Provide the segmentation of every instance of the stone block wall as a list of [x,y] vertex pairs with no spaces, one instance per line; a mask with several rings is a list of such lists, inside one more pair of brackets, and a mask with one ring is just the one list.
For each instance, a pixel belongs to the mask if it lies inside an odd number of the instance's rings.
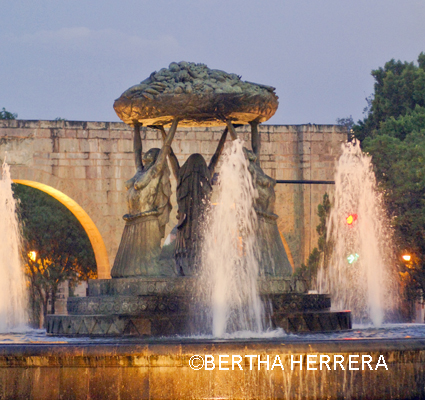
[[[53,188],[68,196],[82,207],[96,226],[104,242],[110,267],[115,258],[124,224],[122,217],[127,211],[124,182],[135,174],[132,128],[122,123],[110,122],[1,120],[0,125],[0,160],[3,161],[7,152],[6,160],[11,167],[12,178],[39,183]],[[339,127],[331,125],[264,125],[259,127],[262,143],[260,160],[263,171],[276,179],[300,179],[332,180],[335,162],[340,153],[340,145],[346,138],[346,134]],[[317,244],[317,234],[315,228],[318,223],[317,208],[325,192],[332,193],[332,185],[277,184],[276,189],[276,212],[279,216],[278,225],[290,249],[295,266],[299,266]],[[172,146],[181,164],[193,153],[199,152],[205,156],[207,163],[213,154],[222,132],[221,128],[179,128]],[[160,132],[149,129],[142,129],[143,150],[161,146]],[[250,140],[248,127],[237,128],[238,135],[246,141],[246,146],[250,149]],[[172,197],[173,210],[167,230],[167,235],[176,222],[176,201],[174,193]],[[175,193],[175,181],[172,177],[173,190]],[[103,271],[101,276],[106,277],[107,273]]]

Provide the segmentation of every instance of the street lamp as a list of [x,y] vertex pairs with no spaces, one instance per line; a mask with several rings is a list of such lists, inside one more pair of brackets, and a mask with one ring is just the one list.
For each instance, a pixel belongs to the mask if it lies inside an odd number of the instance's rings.
[[29,259],[34,262],[36,261],[36,255],[37,257],[36,251],[30,251],[28,254]]

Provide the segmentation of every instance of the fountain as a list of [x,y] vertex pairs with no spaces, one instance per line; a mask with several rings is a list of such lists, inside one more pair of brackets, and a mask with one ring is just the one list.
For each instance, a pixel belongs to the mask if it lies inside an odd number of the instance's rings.
[[322,267],[318,275],[318,285],[322,293],[331,293],[334,307],[352,310],[354,322],[366,324],[371,322],[376,326],[381,326],[385,316],[392,312],[397,305],[398,293],[395,276],[394,255],[390,228],[385,223],[387,219],[382,204],[382,200],[376,189],[376,182],[370,156],[362,153],[359,142],[353,141],[342,145],[342,154],[338,161],[336,169],[334,202],[329,219],[328,238],[332,245],[332,253],[327,268]]
[[[86,336],[153,336],[192,335],[204,332],[220,337],[227,333],[243,330],[261,333],[266,326],[261,317],[264,302],[270,318],[269,326],[291,332],[330,331],[351,329],[350,311],[330,311],[330,297],[325,294],[306,294],[303,286],[291,278],[292,271],[278,230],[274,210],[276,181],[264,173],[259,162],[261,144],[257,126],[272,116],[279,105],[273,87],[241,81],[237,75],[209,69],[203,64],[180,62],[153,74],[141,83],[127,90],[115,101],[114,108],[120,118],[134,127],[135,175],[126,182],[129,213],[124,216],[126,223],[111,275],[113,279],[89,281],[89,297],[68,299],[68,316],[52,315],[47,317],[47,333],[55,335]],[[172,150],[172,142],[179,126],[224,126],[224,131],[209,165],[201,154],[192,154],[181,167]],[[160,243],[169,218],[171,194],[167,156],[177,181],[178,219],[174,259],[162,259]],[[204,221],[211,192],[211,179],[229,133],[234,145],[224,162],[219,180],[221,189],[219,203],[210,215],[211,221],[204,234]],[[163,147],[143,153],[140,132],[142,124],[162,131]],[[251,150],[246,149],[238,142],[235,125],[251,124]],[[196,292],[202,287],[212,301],[212,327],[199,326],[208,305]],[[194,305],[193,299],[203,302],[204,307]]]
[[8,332],[15,330],[23,329],[27,321],[26,314],[26,284],[22,265],[20,245],[21,241],[20,231],[16,211],[15,201],[12,190],[9,165],[4,161],[2,167],[2,178],[0,181],[0,227],[0,266],[1,270],[0,289],[0,332]]
[[[170,399],[205,398],[319,399],[350,398],[425,398],[425,328],[394,327],[390,335],[386,329],[351,330],[350,311],[330,311],[330,297],[326,294],[307,294],[305,288],[291,278],[288,260],[278,233],[274,208],[274,180],[263,173],[259,162],[260,148],[258,125],[272,116],[277,106],[277,98],[272,87],[241,82],[237,75],[182,62],[152,74],[148,79],[126,91],[115,103],[115,110],[124,121],[134,127],[135,175],[126,182],[129,212],[124,216],[125,228],[110,280],[96,280],[89,283],[89,297],[68,299],[68,316],[52,315],[47,318],[47,338],[0,346],[0,397],[19,399],[71,398]],[[225,126],[215,154],[208,164],[201,154],[191,155],[182,167],[172,152],[172,141],[178,125]],[[176,227],[175,256],[171,259],[161,251],[160,244],[169,215],[171,194],[167,158],[177,181],[178,222]],[[142,153],[141,123],[161,131],[164,139],[162,147]],[[212,176],[228,133],[233,143],[225,154],[217,185],[217,203],[209,210]],[[251,150],[244,149],[236,134],[235,125],[251,124]]]

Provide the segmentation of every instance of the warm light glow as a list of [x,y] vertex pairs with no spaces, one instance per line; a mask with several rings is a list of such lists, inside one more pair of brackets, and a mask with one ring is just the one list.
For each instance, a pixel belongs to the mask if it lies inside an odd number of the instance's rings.
[[28,256],[30,260],[35,262],[36,260],[36,255],[37,255],[35,251],[30,251],[28,254]]
[[357,214],[350,214],[346,219],[346,221],[348,225],[352,225],[357,219]]
[[295,272],[295,266],[294,261],[292,256],[291,251],[287,242],[281,231],[279,229],[279,233],[284,247],[286,253],[288,257],[289,262],[292,268],[292,271]]
[[410,261],[411,259],[411,255],[407,254],[404,254],[402,257],[404,261]]
[[87,234],[92,245],[96,261],[98,277],[100,279],[110,279],[110,268],[108,256],[105,244],[104,244],[103,239],[98,229],[90,217],[82,207],[72,199],[60,191],[50,186],[37,182],[25,180],[13,179],[15,183],[26,185],[40,190],[48,194],[63,204],[71,211],[81,224]]

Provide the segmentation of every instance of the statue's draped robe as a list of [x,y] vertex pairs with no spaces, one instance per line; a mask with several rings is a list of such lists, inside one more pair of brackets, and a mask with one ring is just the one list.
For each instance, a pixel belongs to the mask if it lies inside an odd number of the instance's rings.
[[161,241],[165,233],[165,227],[169,220],[169,215],[172,207],[170,201],[171,192],[170,173],[167,165],[163,165],[162,172],[154,176],[142,189],[136,189],[134,183],[145,171],[137,173],[129,182],[127,194],[129,213],[124,218],[126,222],[119,248],[115,260],[111,275],[114,278],[137,276],[157,276],[161,274],[157,263],[161,250]]
[[210,181],[210,172],[202,155],[198,154],[192,154],[180,169],[177,184],[178,220],[175,252],[175,256],[177,271],[178,275],[193,275],[196,271],[199,264],[203,233],[203,225],[205,212],[212,189]]
[[276,181],[264,173],[260,166],[253,161],[250,157],[249,151],[244,151],[250,161],[249,170],[253,179],[253,185],[258,192],[258,196],[255,200],[254,206],[257,215],[258,225],[258,231],[257,236],[259,251],[259,264],[260,276],[290,277],[292,274],[292,268],[289,261],[278,229],[277,222],[278,216],[274,213],[275,199],[275,189]]

